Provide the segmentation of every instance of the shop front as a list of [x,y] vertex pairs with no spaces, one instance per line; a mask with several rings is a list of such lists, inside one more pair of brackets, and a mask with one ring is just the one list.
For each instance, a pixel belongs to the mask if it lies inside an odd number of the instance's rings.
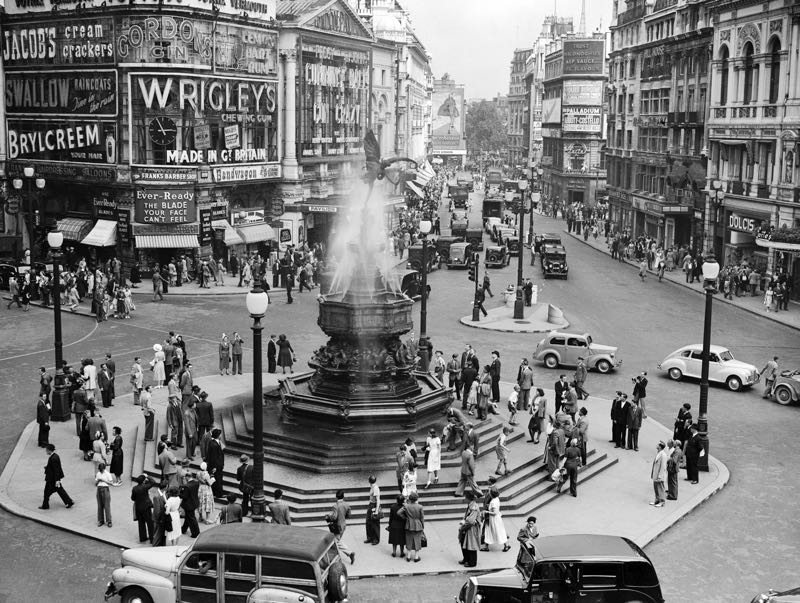
[[759,212],[747,208],[739,209],[734,201],[727,199],[724,216],[723,265],[736,265],[744,262],[758,270],[762,275],[772,268],[769,261],[769,250],[757,245],[756,240],[756,232],[763,226],[768,227],[772,218],[768,212]]
[[664,235],[663,244],[666,250],[671,247],[678,248],[691,243],[692,220],[694,210],[692,206],[686,205],[667,204],[663,206],[664,224]]
[[634,212],[633,230],[632,235],[635,237],[643,236],[652,238],[659,242],[663,242],[663,231],[665,223],[662,204],[647,198],[632,195],[631,201]]

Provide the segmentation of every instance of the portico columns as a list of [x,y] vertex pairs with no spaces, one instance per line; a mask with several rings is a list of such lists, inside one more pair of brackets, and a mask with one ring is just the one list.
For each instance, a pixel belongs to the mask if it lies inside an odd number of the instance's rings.
[[284,61],[284,82],[285,90],[283,108],[284,121],[283,134],[284,139],[283,174],[284,179],[296,180],[299,178],[297,155],[296,131],[297,125],[296,92],[297,70],[297,52],[295,48],[281,50],[281,57]]

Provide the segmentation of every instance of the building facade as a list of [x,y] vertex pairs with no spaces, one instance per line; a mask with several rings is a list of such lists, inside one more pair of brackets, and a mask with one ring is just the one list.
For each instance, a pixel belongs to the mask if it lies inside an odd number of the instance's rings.
[[532,48],[514,49],[513,57],[510,68],[510,74],[508,100],[509,117],[507,127],[508,153],[508,165],[513,170],[521,170],[526,167],[529,141],[525,138],[526,123],[529,123],[529,103],[525,80],[525,68],[527,59],[533,52]]
[[768,275],[787,274],[792,282],[791,293],[793,299],[800,299],[800,247],[758,240],[758,230],[800,227],[800,166],[798,160],[800,147],[800,6],[774,0],[766,2],[721,0],[709,3],[713,12],[714,38],[710,98],[708,172],[708,248],[714,250],[725,264],[746,261]]
[[604,160],[603,93],[606,79],[605,62],[605,41],[602,33],[589,37],[563,36],[547,45],[545,56],[545,73],[543,83],[542,118],[542,193],[550,202],[562,205],[582,204],[586,207],[594,207],[598,197],[604,195],[606,175]]

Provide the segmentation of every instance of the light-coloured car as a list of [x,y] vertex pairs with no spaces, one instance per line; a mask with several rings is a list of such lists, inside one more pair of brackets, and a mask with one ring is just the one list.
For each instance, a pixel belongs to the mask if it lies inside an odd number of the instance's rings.
[[616,357],[618,348],[593,342],[591,335],[587,333],[580,334],[551,331],[538,344],[534,353],[533,358],[544,363],[546,367],[553,369],[562,366],[577,366],[579,357],[583,357],[588,370],[595,369],[599,372],[604,374],[621,365],[622,361]]
[[484,219],[484,229],[488,234],[493,235],[495,227],[502,225],[502,220],[498,217],[489,217]]
[[771,589],[758,595],[752,599],[751,603],[800,603],[800,587],[778,592],[777,590]]
[[347,602],[347,574],[333,536],[321,530],[267,523],[232,523],[213,528],[200,534],[191,546],[176,546],[128,549],[122,552],[122,566],[114,570],[105,595],[106,600],[118,594],[122,603],[175,603],[179,601],[201,601],[211,603],[225,603],[229,601],[306,601],[314,603]]
[[800,370],[783,370],[777,378],[773,387],[773,396],[778,403],[785,405],[800,402]]
[[[709,361],[709,381],[725,384],[732,391],[738,391],[746,387],[751,386],[758,381],[758,372],[755,366],[735,359],[728,348],[717,345],[711,345]],[[667,372],[670,378],[677,381],[685,377],[700,378],[702,365],[702,344],[692,344],[680,348],[670,354],[658,365],[659,369]]]

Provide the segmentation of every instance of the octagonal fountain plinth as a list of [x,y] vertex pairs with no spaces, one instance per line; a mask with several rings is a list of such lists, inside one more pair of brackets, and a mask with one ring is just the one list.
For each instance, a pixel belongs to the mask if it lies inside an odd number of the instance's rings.
[[429,374],[415,371],[416,346],[412,340],[402,341],[400,336],[411,331],[413,302],[403,294],[390,289],[376,271],[374,276],[354,279],[345,292],[335,291],[319,296],[319,326],[330,338],[327,344],[316,350],[308,364],[315,372],[290,376],[280,384],[284,421],[340,432],[383,432],[412,431],[431,423],[441,421],[453,397],[452,390]]

